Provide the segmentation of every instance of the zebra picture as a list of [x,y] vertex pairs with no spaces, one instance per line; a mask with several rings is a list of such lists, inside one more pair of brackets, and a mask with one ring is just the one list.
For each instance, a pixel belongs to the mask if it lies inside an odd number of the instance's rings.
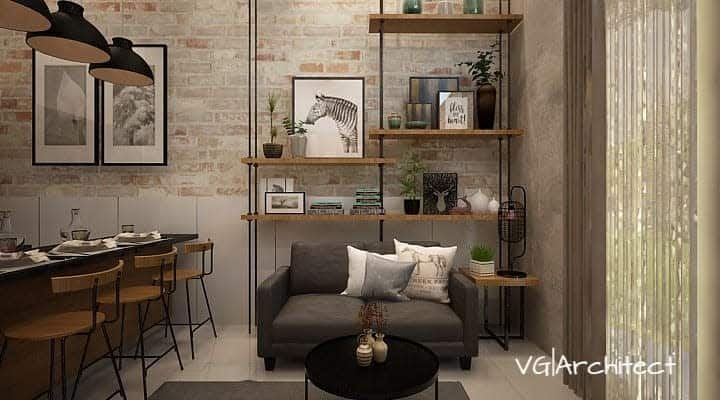
[[307,157],[325,157],[360,158],[364,156],[364,78],[295,77],[293,81],[294,95],[293,119],[305,122],[308,132]]

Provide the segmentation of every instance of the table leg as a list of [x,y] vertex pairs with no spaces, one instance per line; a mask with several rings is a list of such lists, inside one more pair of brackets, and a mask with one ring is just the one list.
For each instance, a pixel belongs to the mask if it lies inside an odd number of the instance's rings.
[[487,286],[486,285],[483,289],[484,297],[483,309],[484,319],[484,325],[486,328],[489,324],[488,309],[488,299],[489,299]]
[[305,391],[305,400],[308,400],[308,378],[306,373],[305,375],[305,383],[304,387]]
[[502,290],[504,301],[504,319],[503,317],[504,323],[504,346],[505,351],[509,351],[509,332],[511,321],[511,304],[509,296],[509,288],[503,286]]
[[435,400],[439,400],[439,377],[436,377],[435,384]]
[[524,341],[525,337],[525,309],[526,305],[525,298],[525,287],[521,287],[520,290],[520,300],[521,304],[520,317],[521,318],[520,323],[520,335],[523,339]]

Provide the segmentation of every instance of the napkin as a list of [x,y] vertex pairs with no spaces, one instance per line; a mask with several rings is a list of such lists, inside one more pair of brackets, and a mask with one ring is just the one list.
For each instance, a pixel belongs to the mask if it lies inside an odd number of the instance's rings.
[[159,240],[163,238],[160,232],[156,230],[151,232],[143,233],[121,233],[116,236],[113,240],[120,241],[133,241],[148,240],[146,241],[155,240]]
[[38,263],[50,261],[50,260],[47,254],[36,249],[37,250],[33,250],[25,252],[25,255],[29,257],[34,263]]

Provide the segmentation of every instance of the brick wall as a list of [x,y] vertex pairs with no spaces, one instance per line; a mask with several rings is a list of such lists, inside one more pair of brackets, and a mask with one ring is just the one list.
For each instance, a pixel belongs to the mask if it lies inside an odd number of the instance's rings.
[[[124,35],[139,43],[166,43],[169,47],[169,167],[31,167],[31,52],[25,44],[23,35],[2,30],[0,37],[0,196],[58,195],[67,196],[137,196],[144,195],[227,196],[244,194],[247,189],[247,170],[238,160],[247,153],[247,2],[226,0],[110,1],[81,1],[86,8],[86,15],[108,37]],[[368,128],[378,126],[378,36],[367,33],[367,13],[378,11],[377,0],[263,0],[259,2],[260,26],[258,64],[260,133],[266,137],[268,131],[265,98],[270,91],[282,94],[279,115],[287,115],[291,100],[291,79],[293,75],[349,75],[366,77],[366,112]],[[386,42],[386,113],[403,110],[407,97],[408,77],[420,75],[465,75],[455,64],[472,57],[476,49],[487,47],[493,36],[388,35]],[[496,187],[497,159],[496,145],[491,142],[466,141],[453,143],[425,142],[418,145],[431,170],[460,173],[460,187]],[[357,185],[377,183],[377,168],[315,167],[263,170],[267,176],[296,176],[298,188],[315,195],[352,195]],[[399,194],[395,168],[390,168],[386,181],[389,194]],[[411,144],[390,142],[387,156],[401,156]],[[385,1],[386,13],[400,10],[400,1]],[[367,155],[377,155],[377,144],[366,140]],[[497,1],[489,1],[490,10],[497,10]],[[426,2],[427,11],[432,12],[435,2]],[[470,90],[467,77],[461,85]]]

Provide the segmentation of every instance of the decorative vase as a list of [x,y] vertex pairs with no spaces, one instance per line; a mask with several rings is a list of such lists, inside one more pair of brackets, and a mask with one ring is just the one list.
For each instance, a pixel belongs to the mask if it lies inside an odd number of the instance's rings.
[[422,12],[422,0],[404,0],[403,7],[403,13],[408,14],[421,14]]
[[18,234],[13,231],[12,218],[12,212],[8,210],[9,211],[0,211],[0,253],[13,253],[19,250],[24,244],[26,238],[22,235]]
[[437,11],[438,15],[449,15],[453,14],[453,5],[450,1],[446,0],[438,2]]
[[304,134],[295,134],[289,136],[291,151],[293,158],[303,158],[306,156],[307,142],[307,136]]
[[373,335],[374,333],[372,329],[365,329],[362,334],[360,338],[359,342],[363,343],[367,343],[372,348],[375,342],[375,339]]
[[405,199],[404,202],[404,210],[405,214],[410,215],[418,215],[420,211],[421,202],[417,199]]
[[384,363],[387,359],[388,351],[388,347],[384,340],[384,334],[379,333],[376,335],[376,339],[372,347],[373,351],[373,358],[374,362],[379,363]]
[[484,14],[484,0],[464,0],[464,14]]
[[402,125],[402,119],[400,115],[396,113],[393,113],[388,116],[388,123],[389,129],[394,129],[392,130],[400,129]]
[[494,129],[495,123],[495,114],[497,91],[493,85],[487,84],[479,86],[476,93],[477,100],[476,103],[478,122],[479,129],[487,129],[489,130]]
[[279,144],[271,143],[264,143],[263,146],[263,153],[266,158],[281,158],[283,153],[283,145]]
[[358,365],[361,367],[367,367],[371,365],[373,358],[373,350],[368,343],[362,343],[358,345],[356,350],[356,354]]
[[66,241],[73,240],[79,240],[84,241],[89,240],[90,234],[90,229],[83,222],[80,213],[80,209],[74,208],[76,209],[71,209],[71,219],[69,225],[65,228],[61,228],[60,235],[62,239]]
[[472,207],[473,212],[478,213],[484,212],[488,210],[489,198],[483,193],[481,189],[478,189],[475,193],[471,195],[468,199]]
[[488,204],[488,211],[493,212],[498,212],[500,207],[500,203],[493,197],[491,201]]

